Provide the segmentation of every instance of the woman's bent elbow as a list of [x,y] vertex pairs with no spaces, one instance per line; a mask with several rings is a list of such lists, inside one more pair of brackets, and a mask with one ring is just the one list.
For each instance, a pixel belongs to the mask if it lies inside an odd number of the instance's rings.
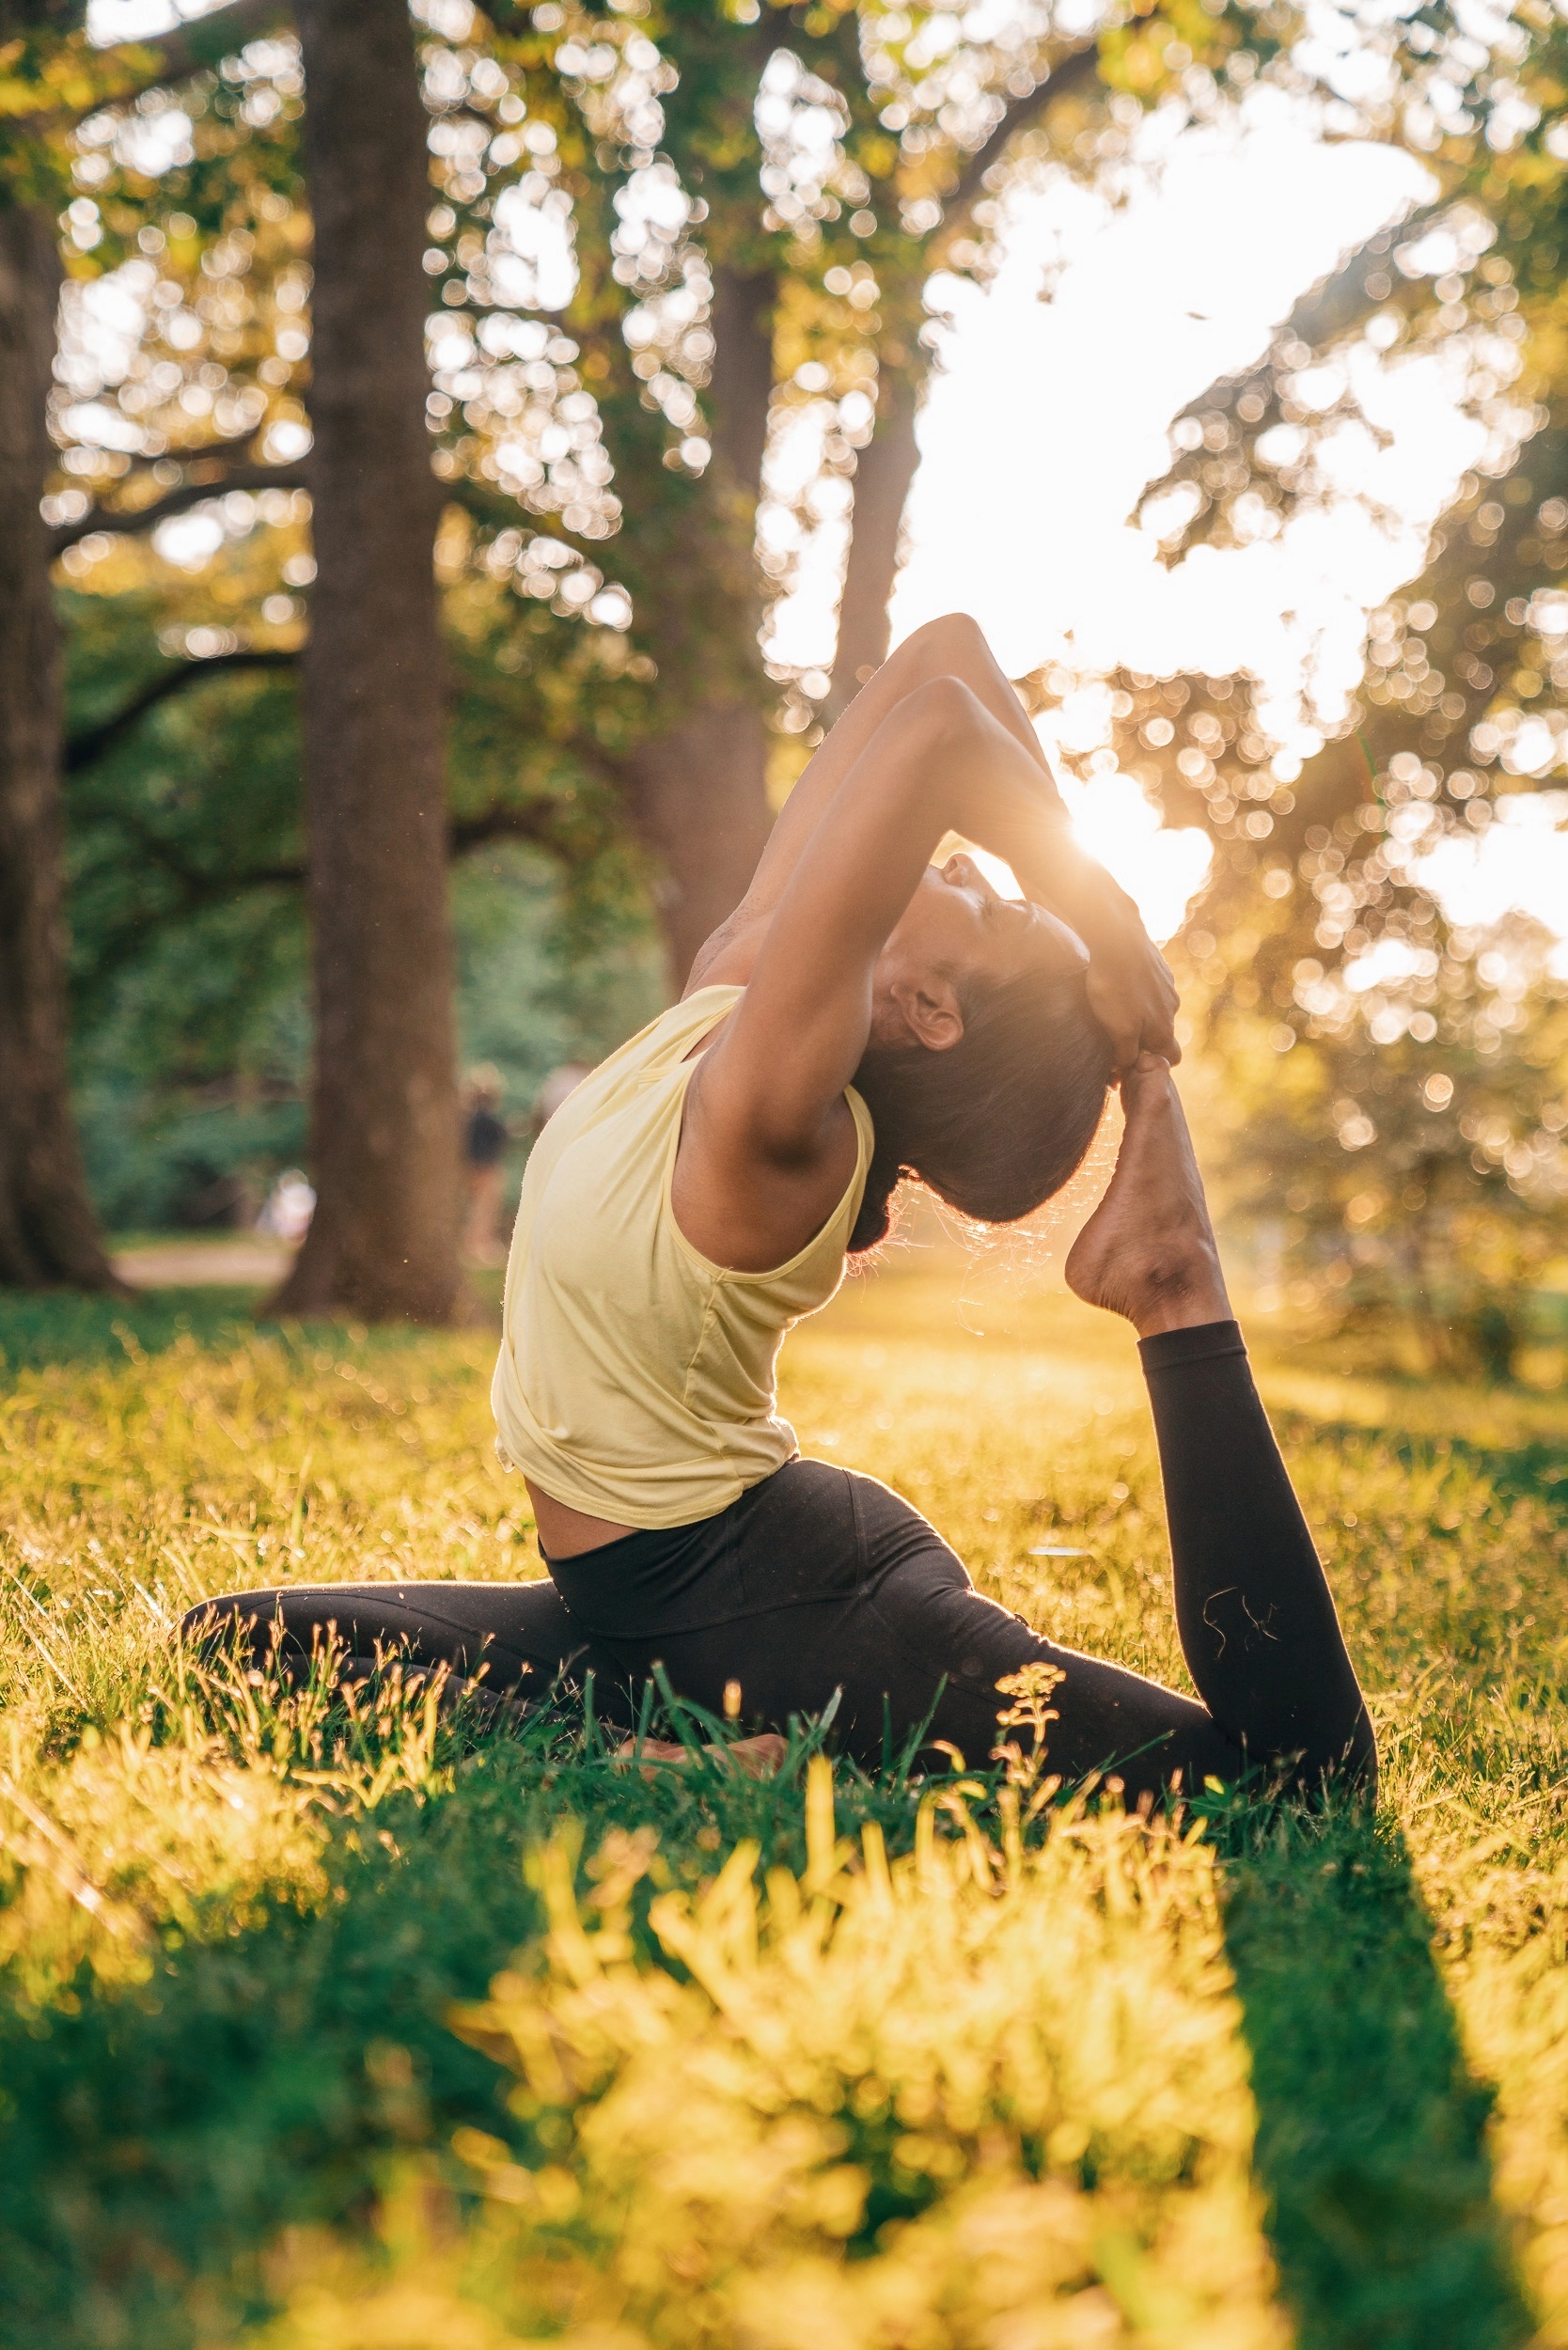
[[906,697],[900,710],[925,747],[949,750],[980,735],[987,722],[987,713],[978,695],[959,677],[948,672],[930,678]]
[[923,624],[900,650],[915,658],[925,675],[933,679],[949,674],[963,674],[972,669],[977,659],[989,653],[986,639],[978,622],[967,613],[953,612]]

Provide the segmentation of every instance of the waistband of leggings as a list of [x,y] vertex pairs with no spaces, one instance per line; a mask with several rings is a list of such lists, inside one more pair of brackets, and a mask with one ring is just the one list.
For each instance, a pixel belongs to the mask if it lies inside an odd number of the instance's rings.
[[[539,1542],[540,1554],[552,1578],[558,1581],[563,1573],[571,1576],[577,1573],[602,1574],[629,1569],[633,1571],[662,1562],[698,1530],[697,1525],[670,1528],[636,1529],[589,1550],[560,1559],[553,1558]],[[713,1521],[698,1521],[698,1525],[711,1525]]]
[[1228,1356],[1246,1358],[1247,1351],[1238,1322],[1231,1319],[1155,1334],[1137,1342],[1145,1375]]
[[673,1528],[635,1529],[591,1550],[559,1559],[553,1559],[540,1540],[539,1552],[553,1579],[557,1579],[557,1572],[636,1572],[662,1565],[694,1543],[702,1543],[729,1518],[745,1515],[760,1500],[775,1479],[799,1465],[801,1457],[797,1450],[781,1467],[746,1488],[730,1503],[711,1516]]
[[[598,1637],[658,1637],[743,1619],[778,1605],[777,1593],[763,1595],[749,1584],[745,1562],[749,1542],[755,1576],[757,1544],[752,1522],[777,1496],[778,1481],[824,1477],[841,1480],[845,1472],[824,1464],[803,1464],[797,1455],[713,1516],[675,1528],[638,1530],[575,1557],[545,1560],[558,1595],[572,1620]],[[796,1530],[800,1542],[809,1544],[814,1535],[808,1511]]]
[[544,1558],[550,1576],[571,1618],[597,1637],[653,1637],[685,1627],[684,1617],[712,1610],[715,1569],[721,1583],[728,1546],[726,1523],[736,1503],[713,1517],[675,1528],[639,1529],[592,1550],[563,1559]]

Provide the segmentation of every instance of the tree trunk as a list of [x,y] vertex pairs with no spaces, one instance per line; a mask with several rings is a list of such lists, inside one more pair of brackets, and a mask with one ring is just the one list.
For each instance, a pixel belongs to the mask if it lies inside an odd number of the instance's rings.
[[45,423],[61,275],[54,217],[41,208],[0,207],[0,1284],[118,1289],[89,1202],[69,1101],[66,1064],[66,953],[61,851],[61,661],[52,588],[49,536],[39,509],[53,454]]
[[894,377],[880,409],[872,440],[859,454],[855,472],[851,542],[839,611],[838,640],[827,713],[834,721],[886,656],[889,634],[889,605],[896,579],[902,516],[918,459],[916,436],[917,386],[902,375]]
[[755,503],[760,494],[774,381],[772,314],[778,292],[773,274],[744,274],[722,266],[715,269],[710,323],[715,344],[709,388],[713,456],[720,488],[729,488]]
[[302,685],[316,1026],[311,1153],[320,1203],[305,1247],[273,1310],[447,1322],[458,1308],[460,1188],[451,950],[447,899],[444,672],[432,551],[440,503],[426,436],[424,219],[430,197],[424,114],[405,0],[304,0],[297,12],[306,86],[306,152],[314,230],[312,498],[317,574]]
[[713,529],[745,540],[742,572],[751,588],[727,613],[729,660],[722,663],[688,634],[684,602],[673,597],[654,634],[667,643],[660,666],[713,682],[679,724],[632,755],[633,811],[639,832],[662,867],[656,900],[675,991],[680,992],[698,948],[736,907],[748,885],[773,822],[766,792],[767,734],[763,713],[767,691],[757,638],[761,608],[750,553],[766,443],[773,382],[772,310],[777,289],[771,274],[744,275],[722,266],[716,269],[711,323],[716,345],[709,393],[713,451],[707,486]]
[[662,867],[654,894],[675,993],[680,993],[702,943],[731,915],[748,887],[772,824],[766,793],[766,732],[760,709],[750,702],[701,704],[678,728],[639,748],[629,761],[635,783],[634,809],[639,833]]

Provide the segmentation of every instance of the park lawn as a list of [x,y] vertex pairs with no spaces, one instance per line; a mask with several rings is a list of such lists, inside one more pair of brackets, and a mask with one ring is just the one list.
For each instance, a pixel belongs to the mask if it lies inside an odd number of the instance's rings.
[[[984,1778],[867,1783],[797,1751],[780,1780],[756,1785],[715,1764],[629,1775],[578,1725],[489,1730],[389,1690],[371,1715],[191,1670],[169,1647],[169,1622],[203,1592],[291,1577],[533,1574],[526,1496],[489,1452],[489,1336],[255,1329],[231,1293],[0,1306],[4,1717],[0,1717],[0,2343],[110,2350],[266,2342],[274,2350],[481,2350],[553,2339],[581,2349],[1033,2349],[1136,2342],[1194,2350],[1568,2343],[1567,1403],[1556,1397],[1352,1380],[1308,1353],[1259,1344],[1263,1380],[1377,1711],[1385,1766],[1381,1813],[1303,1819],[1227,1803],[1154,1829],[1066,1801],[1018,1826],[1036,1792]],[[1152,1447],[1128,1334],[1057,1295],[1019,1254],[976,1264],[933,1249],[857,1281],[790,1346],[785,1400],[807,1449],[886,1477],[935,1519],[987,1589],[1068,1640],[1179,1680]]]

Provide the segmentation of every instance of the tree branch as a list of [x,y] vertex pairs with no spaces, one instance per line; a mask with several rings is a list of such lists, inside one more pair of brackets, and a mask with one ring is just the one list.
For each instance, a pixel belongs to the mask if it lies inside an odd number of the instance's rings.
[[1368,295],[1365,286],[1373,238],[1384,239],[1395,284],[1399,276],[1392,257],[1395,246],[1419,239],[1423,230],[1452,206],[1453,196],[1447,192],[1435,202],[1412,208],[1403,218],[1386,224],[1352,249],[1345,258],[1307,290],[1276,333],[1276,339],[1288,337],[1316,350],[1357,325],[1388,298]]
[[953,193],[943,201],[949,226],[959,223],[981,194],[986,173],[992,168],[1016,133],[1060,98],[1082,88],[1097,77],[1099,58],[1097,40],[1071,53],[1053,68],[1046,79],[1011,103],[980,147],[968,157]]
[[477,816],[451,822],[448,832],[449,853],[453,860],[498,839],[517,839],[549,850],[552,854],[565,858],[568,854],[548,807],[510,807],[493,808]]
[[[309,482],[308,462],[290,464],[235,463],[207,480],[187,480],[140,508],[95,509],[78,520],[56,526],[51,533],[51,550],[54,557],[87,537],[100,533],[136,533],[154,528],[164,521],[206,501],[236,491],[306,488]],[[207,464],[205,457],[190,462]]]
[[1451,205],[1453,198],[1446,194],[1432,204],[1415,207],[1402,218],[1373,231],[1303,293],[1285,320],[1273,329],[1265,348],[1254,358],[1214,381],[1178,415],[1197,417],[1213,405],[1224,387],[1270,370],[1275,352],[1282,342],[1294,341],[1319,352],[1361,326],[1371,313],[1382,307],[1388,296],[1372,296],[1365,285],[1374,261],[1380,268],[1386,254],[1390,262],[1395,246],[1416,239]]
[[[133,810],[117,806],[111,819],[130,836],[148,861],[163,870],[180,887],[184,901],[181,912],[190,913],[258,887],[301,887],[308,876],[305,861],[220,871],[204,871],[189,864],[177,846],[146,823]],[[572,848],[555,832],[546,810],[510,807],[494,809],[451,824],[448,836],[448,854],[453,861],[499,838],[522,839],[541,847],[565,863],[574,862]]]
[[298,655],[285,650],[240,650],[208,659],[186,661],[158,676],[109,718],[68,739],[64,747],[63,764],[67,774],[75,774],[97,762],[155,707],[216,673],[243,669],[280,669],[293,666]]
[[106,45],[99,54],[108,59],[118,48],[133,59],[149,55],[157,61],[148,73],[115,91],[103,93],[86,108],[51,108],[10,119],[33,133],[68,128],[108,106],[133,103],[148,91],[190,77],[292,18],[289,0],[229,0],[229,4],[190,20],[163,35]]
[[[112,821],[128,836],[148,864],[157,867],[180,886],[183,903],[165,916],[169,920],[231,899],[245,890],[261,886],[296,887],[304,884],[306,872],[303,862],[224,871],[204,870],[190,865],[176,843],[164,837],[133,809],[119,805],[113,810]],[[129,962],[142,941],[141,927],[105,960],[110,969]]]

